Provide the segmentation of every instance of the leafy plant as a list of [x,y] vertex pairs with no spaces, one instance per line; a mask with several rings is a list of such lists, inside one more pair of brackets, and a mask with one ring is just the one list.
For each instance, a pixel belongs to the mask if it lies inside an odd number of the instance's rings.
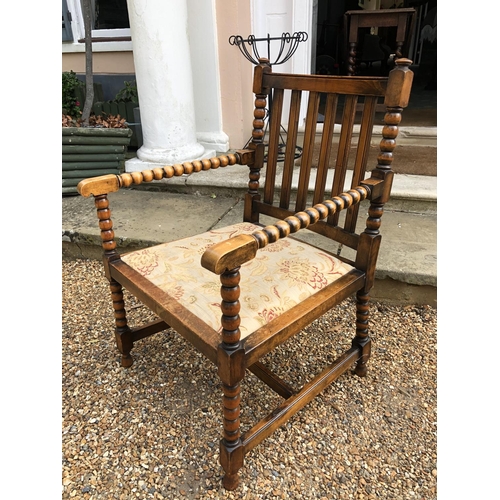
[[63,113],[75,118],[79,118],[82,113],[79,103],[76,96],[76,89],[82,87],[83,83],[77,78],[76,73],[72,71],[62,73],[62,107]]
[[116,102],[129,102],[138,103],[138,94],[137,87],[135,79],[134,81],[124,82],[124,88],[122,89],[116,94],[115,99]]

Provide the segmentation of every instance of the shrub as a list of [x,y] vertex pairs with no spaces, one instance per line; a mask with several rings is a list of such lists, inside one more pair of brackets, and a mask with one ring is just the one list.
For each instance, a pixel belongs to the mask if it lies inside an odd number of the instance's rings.
[[76,89],[83,86],[83,82],[78,79],[75,72],[71,71],[62,73],[62,114],[69,115],[75,119],[81,116],[82,110],[81,112],[80,104],[77,99],[76,94]]

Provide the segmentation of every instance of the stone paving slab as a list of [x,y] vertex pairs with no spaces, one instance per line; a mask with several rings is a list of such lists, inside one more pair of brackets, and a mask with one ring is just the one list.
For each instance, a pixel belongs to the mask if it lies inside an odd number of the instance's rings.
[[[239,202],[239,198],[202,196],[128,189],[124,189],[108,195],[116,239],[120,248],[143,246],[180,239],[209,230],[217,224],[231,208]],[[80,196],[63,197],[62,206],[63,242],[79,244],[100,246],[100,232],[92,197],[84,198]]]

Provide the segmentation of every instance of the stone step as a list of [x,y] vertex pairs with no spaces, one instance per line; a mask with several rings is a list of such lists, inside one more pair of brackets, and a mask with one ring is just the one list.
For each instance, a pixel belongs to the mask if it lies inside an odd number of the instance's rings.
[[[429,146],[403,145],[398,145],[394,152],[394,158],[392,166],[392,170],[397,174],[401,174],[431,176],[437,176],[437,148]],[[380,150],[378,144],[371,146],[368,156],[367,166],[369,170],[377,164],[377,158]],[[316,168],[319,162],[320,144],[317,144],[313,151],[312,162],[312,167]],[[349,157],[348,169],[352,169],[355,158],[355,149],[353,146],[352,151]],[[329,164],[329,168],[334,169],[336,162],[336,157],[332,155]],[[300,165],[300,158],[298,162]]]
[[[205,172],[200,172],[194,175],[175,177],[137,186],[134,189],[158,191],[167,191],[179,193],[194,194],[213,196],[233,196],[242,197],[248,189],[248,166],[234,165],[229,168],[221,168]],[[396,174],[394,178],[391,199],[386,206],[387,210],[424,214],[435,214],[437,210],[437,177],[420,175]],[[296,169],[293,176],[292,185],[292,197],[297,188],[300,170]],[[309,188],[312,194],[316,177],[316,172],[313,168],[311,174]],[[328,172],[327,185],[332,185],[334,169]],[[348,170],[346,176],[346,185],[350,186],[352,171]],[[277,182],[276,189],[279,193],[280,186]],[[264,174],[260,178],[264,181]]]
[[[386,209],[396,211],[425,214],[435,214],[437,210],[437,135],[435,127],[401,127],[394,156],[393,169],[395,174],[391,198]],[[176,177],[138,186],[137,189],[154,190],[165,190],[173,192],[214,196],[243,196],[248,187],[248,167],[235,165],[229,168],[222,168],[189,176]],[[382,126],[375,126],[368,162],[368,170],[376,166],[382,130]],[[131,158],[125,166],[128,171],[150,168],[135,158]],[[318,124],[317,131],[318,144],[313,153],[312,166],[317,165],[319,154],[319,143],[322,124]],[[332,185],[336,158],[332,158],[326,186]],[[316,177],[316,169],[312,168],[309,190],[313,190]],[[297,188],[298,166],[293,178],[292,195]],[[347,170],[346,186],[350,186],[353,171]],[[275,187],[279,194],[280,184]],[[354,161],[352,154],[350,161]],[[260,177],[264,181],[264,174]]]

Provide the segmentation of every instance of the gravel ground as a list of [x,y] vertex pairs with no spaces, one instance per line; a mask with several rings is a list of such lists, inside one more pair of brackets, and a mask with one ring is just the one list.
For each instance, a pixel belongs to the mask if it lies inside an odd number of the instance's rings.
[[[218,442],[221,431],[221,393],[215,367],[171,329],[139,342],[133,350],[135,363],[129,370],[119,367],[119,355],[114,344],[112,310],[101,262],[78,260],[63,262],[62,429],[62,499],[209,499],[213,498],[248,499],[298,498],[305,499],[437,499],[436,310],[423,306],[396,307],[374,302],[371,308],[372,355],[367,378],[360,378],[348,372],[246,456],[238,491],[228,492],[221,487],[222,470],[218,461]],[[293,385],[299,386],[322,368],[326,359],[331,361],[350,344],[355,317],[354,301],[334,309],[264,360]],[[242,384],[242,427],[247,428],[272,410],[280,399],[251,373]],[[147,310],[131,298],[128,306],[130,325],[151,317]]]

